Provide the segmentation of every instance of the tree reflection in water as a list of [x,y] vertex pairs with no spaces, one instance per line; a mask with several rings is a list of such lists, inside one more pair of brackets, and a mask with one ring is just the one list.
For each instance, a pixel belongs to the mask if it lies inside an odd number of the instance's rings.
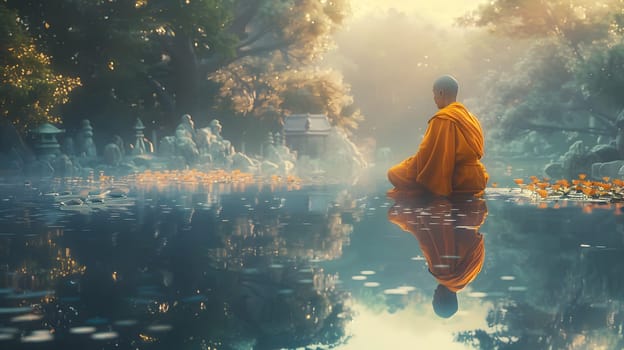
[[[497,234],[488,235],[489,256],[500,263],[488,266],[488,274],[501,276],[511,273],[517,282],[524,286],[525,293],[515,293],[511,288],[500,298],[491,298],[493,305],[488,314],[487,320],[490,330],[479,329],[462,332],[457,335],[457,340],[481,349],[619,349],[624,347],[622,332],[624,325],[624,284],[620,275],[624,270],[622,216],[614,215],[610,205],[583,204],[566,208],[541,210],[532,205],[520,206],[516,204],[490,201],[490,210],[498,218],[487,228]],[[500,282],[490,278],[480,282],[484,290],[500,290]]]
[[[176,197],[148,194],[128,209],[68,215],[53,238],[43,227],[34,232],[38,237],[23,245],[7,243],[0,246],[8,262],[8,271],[3,271],[3,286],[16,291],[50,289],[52,296],[32,301],[37,305],[35,312],[44,316],[23,329],[49,329],[55,334],[49,348],[102,345],[124,348],[232,348],[275,349],[318,345],[333,346],[346,340],[345,325],[350,320],[349,295],[336,289],[337,276],[328,274],[314,262],[339,258],[352,230],[351,223],[343,223],[343,217],[358,217],[354,203],[345,192],[313,198],[313,192],[264,192],[224,195],[215,201],[199,203],[197,194],[182,194]],[[103,342],[75,335],[73,330],[82,326],[115,333],[110,340]],[[25,265],[43,272],[38,276],[18,272]],[[44,278],[54,271],[54,263],[65,266],[66,273]],[[17,348],[24,345],[16,337],[4,343]],[[24,300],[15,299],[13,305],[5,298],[0,307],[15,306]],[[10,318],[0,317],[0,326],[10,326]],[[20,236],[26,227],[14,227]],[[72,261],[59,262],[59,256]]]

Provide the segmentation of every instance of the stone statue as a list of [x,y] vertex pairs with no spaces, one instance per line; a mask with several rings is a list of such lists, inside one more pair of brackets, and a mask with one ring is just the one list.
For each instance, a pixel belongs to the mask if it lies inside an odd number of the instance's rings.
[[183,130],[187,133],[187,137],[190,137],[194,142],[195,140],[195,129],[194,122],[189,114],[184,114],[181,118],[180,122],[177,127],[176,130],[176,135],[179,133],[177,132]]
[[125,156],[125,147],[123,139],[118,135],[114,135],[112,138],[112,143],[116,144],[118,147],[122,156]]
[[212,140],[213,135],[211,129],[208,127],[204,128],[197,129],[196,136],[196,144],[201,155],[202,154],[210,154],[210,147]]
[[277,132],[274,134],[275,146],[281,158],[285,161],[296,162],[297,156],[295,152],[291,151],[289,147],[286,144],[286,139],[281,133]]
[[263,144],[262,153],[264,159],[273,163],[279,164],[282,160],[275,145],[273,134],[269,132]]
[[222,126],[219,120],[215,119],[214,119],[210,122],[209,126],[212,133],[217,141],[223,141],[223,137],[221,136]]
[[82,157],[91,159],[97,157],[96,148],[93,139],[93,128],[90,123],[88,119],[82,121],[81,128],[77,134],[76,141],[76,146],[78,155]]

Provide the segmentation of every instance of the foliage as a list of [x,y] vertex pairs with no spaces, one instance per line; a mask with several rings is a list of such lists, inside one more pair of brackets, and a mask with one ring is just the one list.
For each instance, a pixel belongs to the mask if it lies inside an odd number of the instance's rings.
[[80,85],[80,79],[68,77],[57,73],[52,69],[50,57],[40,51],[33,39],[29,36],[16,14],[0,3],[0,117],[8,120],[16,126],[18,130],[24,131],[34,127],[44,122],[60,123],[61,119],[58,113],[58,106],[68,103],[71,91]]
[[265,119],[272,119],[274,123],[281,123],[284,115],[303,113],[319,113],[326,114],[332,123],[347,129],[355,129],[361,116],[350,95],[350,88],[343,80],[341,75],[335,71],[316,68],[306,68],[285,70],[279,68],[275,63],[276,59],[270,60],[247,59],[238,64],[233,64],[216,72],[210,77],[221,84],[220,92],[221,104],[229,104],[230,108],[242,114],[252,114]]
[[617,96],[617,89],[624,81],[618,72],[623,63],[620,58],[622,40],[621,15],[621,0],[612,0],[590,3],[585,1],[497,0],[480,6],[476,11],[461,18],[459,23],[485,28],[494,33],[518,40],[531,37],[534,41],[530,49],[518,59],[509,72],[491,74],[485,82],[487,93],[488,108],[479,112],[489,126],[498,129],[497,136],[504,138],[515,137],[530,129],[550,133],[556,130],[569,130],[614,136],[616,118],[624,104]]
[[37,36],[53,57],[53,64],[64,72],[76,72],[85,84],[79,99],[66,110],[69,117],[82,119],[86,115],[99,114],[104,122],[113,116],[120,122],[130,123],[139,115],[148,125],[154,122],[173,127],[181,114],[189,113],[201,122],[214,107],[220,81],[208,79],[215,73],[243,67],[246,73],[255,68],[245,66],[261,59],[270,64],[274,57],[279,57],[285,64],[276,65],[276,72],[292,74],[313,63],[332,45],[331,35],[348,14],[348,0],[323,1],[309,0],[201,0],[169,1],[165,0],[107,1],[65,0],[53,2],[42,0],[7,0],[8,6],[17,10],[32,34]]

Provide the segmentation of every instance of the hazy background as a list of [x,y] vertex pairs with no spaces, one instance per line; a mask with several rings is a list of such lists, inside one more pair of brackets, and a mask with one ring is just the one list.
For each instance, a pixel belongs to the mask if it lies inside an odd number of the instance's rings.
[[503,69],[501,51],[512,51],[507,42],[501,41],[502,47],[494,48],[489,37],[486,45],[466,45],[467,41],[477,42],[474,37],[487,35],[481,31],[457,26],[455,22],[457,18],[477,8],[481,1],[413,1],[407,0],[388,2],[379,0],[352,1],[353,16],[336,36],[337,47],[326,57],[326,63],[343,73],[346,82],[351,84],[355,101],[365,117],[358,132],[360,137],[375,136],[378,147],[389,147],[396,151],[394,155],[400,158],[415,151],[429,119],[436,110],[432,97],[431,87],[434,79],[440,74],[453,74],[461,83],[459,99],[469,106],[478,104],[479,82],[485,72],[491,69]]

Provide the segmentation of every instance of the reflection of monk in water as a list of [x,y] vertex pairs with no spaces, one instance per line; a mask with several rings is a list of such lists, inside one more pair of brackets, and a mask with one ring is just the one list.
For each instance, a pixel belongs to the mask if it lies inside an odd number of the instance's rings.
[[402,229],[411,233],[417,238],[421,249],[426,259],[430,272],[439,283],[434,294],[433,301],[434,311],[441,317],[448,318],[455,314],[458,308],[456,293],[473,281],[481,270],[485,254],[483,238],[479,230],[484,221],[487,214],[487,209],[485,201],[477,198],[459,199],[450,200],[445,198],[413,198],[407,199],[401,199],[388,211],[388,217],[391,222],[397,225]]

